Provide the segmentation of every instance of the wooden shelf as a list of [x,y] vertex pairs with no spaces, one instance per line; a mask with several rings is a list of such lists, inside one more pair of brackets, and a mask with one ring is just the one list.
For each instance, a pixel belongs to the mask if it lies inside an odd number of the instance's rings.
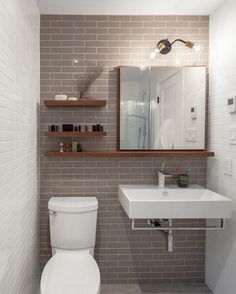
[[107,135],[107,132],[88,132],[90,131],[84,132],[79,132],[74,131],[72,132],[45,132],[45,136],[49,137],[58,138],[75,137],[103,137]]
[[50,157],[214,157],[214,152],[202,151],[92,151],[72,152],[49,151],[45,153],[45,156]]
[[89,99],[82,99],[80,100],[73,101],[63,100],[44,100],[44,105],[47,107],[102,107],[106,106],[107,102],[107,100]]

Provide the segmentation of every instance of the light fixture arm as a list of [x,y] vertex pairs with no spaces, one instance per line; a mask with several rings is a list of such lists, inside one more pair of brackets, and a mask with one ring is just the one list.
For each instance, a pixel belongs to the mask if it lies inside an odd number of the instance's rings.
[[190,49],[192,49],[193,48],[195,44],[193,42],[189,41],[185,41],[181,39],[177,39],[175,40],[171,43],[171,47],[175,42],[181,42],[185,44],[185,46],[189,48]]
[[179,42],[181,42],[185,44],[186,46],[187,43],[188,42],[181,39],[177,39],[175,40],[171,43],[171,47],[174,43]]

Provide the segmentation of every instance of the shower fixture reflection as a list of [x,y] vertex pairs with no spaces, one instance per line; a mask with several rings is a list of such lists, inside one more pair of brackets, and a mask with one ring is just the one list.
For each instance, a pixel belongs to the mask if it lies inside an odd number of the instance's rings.
[[[127,116],[130,117],[134,117],[142,120],[143,122],[143,126],[138,128],[138,138],[137,149],[145,149],[145,145],[147,133],[147,117],[139,115],[133,114]],[[143,138],[142,147],[141,145],[141,133]]]

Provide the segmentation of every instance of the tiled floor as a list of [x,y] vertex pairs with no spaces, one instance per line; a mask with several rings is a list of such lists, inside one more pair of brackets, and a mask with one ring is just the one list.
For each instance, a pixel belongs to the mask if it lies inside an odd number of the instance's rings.
[[186,285],[182,284],[174,285],[158,285],[146,286],[135,284],[129,285],[131,284],[118,284],[113,285],[109,284],[110,285],[102,285],[102,287],[101,294],[178,294],[209,294],[213,293],[204,285],[200,284]]

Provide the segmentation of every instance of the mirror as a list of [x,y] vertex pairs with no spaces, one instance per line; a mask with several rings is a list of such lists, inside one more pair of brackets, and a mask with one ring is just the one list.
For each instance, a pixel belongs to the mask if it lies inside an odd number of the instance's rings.
[[149,67],[145,68],[133,67],[120,67],[120,85],[119,114],[119,140],[118,144],[120,150],[200,150],[205,149],[205,119],[206,97],[206,67]]

